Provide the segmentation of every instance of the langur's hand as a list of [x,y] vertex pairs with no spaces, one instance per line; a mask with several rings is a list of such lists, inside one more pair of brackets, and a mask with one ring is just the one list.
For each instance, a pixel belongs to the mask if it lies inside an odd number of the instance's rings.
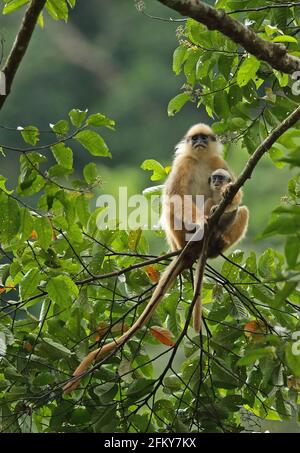
[[234,183],[230,182],[227,184],[223,186],[225,187],[222,187],[221,191],[223,198],[225,198],[230,190],[233,184]]

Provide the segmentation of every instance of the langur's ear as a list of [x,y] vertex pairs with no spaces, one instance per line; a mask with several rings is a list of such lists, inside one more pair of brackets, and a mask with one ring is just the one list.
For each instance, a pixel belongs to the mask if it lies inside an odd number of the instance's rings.
[[210,186],[211,182],[211,177],[209,177],[208,179],[208,183]]

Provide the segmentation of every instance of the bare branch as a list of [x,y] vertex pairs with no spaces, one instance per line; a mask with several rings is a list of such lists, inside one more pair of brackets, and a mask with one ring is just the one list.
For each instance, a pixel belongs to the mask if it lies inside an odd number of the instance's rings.
[[0,96],[0,109],[1,109],[5,101],[10,93],[13,81],[17,71],[25,54],[28,47],[34,30],[39,16],[45,6],[46,0],[32,0],[26,12],[24,17],[20,28],[10,53],[2,71],[3,71],[6,77],[6,88],[7,94],[3,96]]
[[232,18],[223,9],[216,9],[199,0],[158,0],[158,1],[183,15],[190,17],[203,24],[210,30],[216,30],[222,33],[236,43],[242,46],[245,50],[259,59],[269,63],[273,68],[289,74],[300,69],[300,58],[288,54],[286,46],[281,43],[275,43],[267,41],[261,38],[250,28],[245,26],[238,21]]
[[300,6],[300,2],[285,2],[287,3],[267,5],[259,7],[247,8],[243,9],[239,9],[227,12],[227,14],[233,14],[247,12],[256,12],[268,10],[273,9],[289,8],[292,7]]
[[135,269],[136,269],[148,266],[148,265],[158,263],[164,260],[171,258],[180,254],[180,251],[174,251],[176,252],[171,252],[164,255],[160,256],[138,263],[136,263],[125,268],[105,274],[91,276],[79,281],[74,282],[80,286],[86,284],[96,281],[119,276],[123,274],[127,273]]

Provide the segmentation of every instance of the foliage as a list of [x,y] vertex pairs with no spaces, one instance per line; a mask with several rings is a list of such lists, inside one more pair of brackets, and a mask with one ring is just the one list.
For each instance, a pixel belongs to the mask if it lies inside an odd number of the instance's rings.
[[[111,356],[84,377],[79,390],[67,396],[62,394],[62,387],[91,346],[105,343],[130,327],[147,302],[167,261],[154,260],[142,231],[102,230],[97,229],[97,217],[101,208],[94,209],[92,199],[101,182],[93,161],[84,167],[81,178],[72,176],[80,153],[85,152],[99,160],[112,156],[102,136],[102,130],[114,128],[114,122],[104,115],[73,109],[67,118],[57,122],[46,132],[31,124],[15,130],[26,144],[21,148],[1,144],[2,153],[19,155],[20,167],[17,186],[13,188],[4,176],[0,176],[0,360],[1,432],[197,432],[241,432],[244,428],[241,408],[262,418],[274,420],[286,420],[297,414],[299,398],[300,361],[294,333],[299,331],[299,225],[299,174],[292,178],[282,205],[272,213],[269,224],[260,236],[281,235],[285,244],[284,253],[267,248],[260,256],[238,250],[225,257],[220,271],[207,264],[203,293],[205,330],[196,338],[191,327],[185,330],[186,313],[193,295],[190,274],[186,272],[168,294],[148,325],[118,353]],[[255,61],[218,33],[210,31],[189,19],[180,33],[180,44],[174,55],[174,72],[183,70],[187,80],[184,95],[171,100],[169,112],[179,111],[187,97],[194,101],[216,120],[213,127],[218,134],[230,135],[226,152],[235,139],[251,154],[257,146],[297,103],[285,77],[261,62]],[[299,52],[290,30],[295,8],[257,13],[241,13],[240,19],[246,20],[267,39],[288,42],[292,53]],[[299,129],[292,128],[278,141],[269,155],[277,166],[288,165],[297,171],[300,162],[296,152],[300,137]],[[49,12],[54,19],[67,19],[68,5],[74,7],[74,1],[56,0],[47,2]],[[170,169],[149,158],[141,167],[152,172],[152,181],[163,180]],[[244,2],[226,1],[227,8],[263,4],[259,1]],[[5,4],[7,13],[27,3],[16,0]],[[218,7],[224,7],[225,2],[217,1]]]

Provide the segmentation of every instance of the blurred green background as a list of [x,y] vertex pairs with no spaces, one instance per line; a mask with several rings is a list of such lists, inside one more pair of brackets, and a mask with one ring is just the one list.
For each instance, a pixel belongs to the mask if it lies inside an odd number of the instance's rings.
[[[34,124],[43,129],[47,129],[49,124],[66,117],[69,110],[76,108],[84,109],[88,107],[90,112],[103,112],[117,121],[117,132],[105,131],[104,135],[114,158],[101,161],[99,172],[104,182],[102,193],[116,193],[119,185],[127,185],[129,193],[139,193],[146,187],[150,186],[149,173],[140,169],[140,165],[146,158],[154,158],[166,165],[171,163],[173,147],[191,124],[201,121],[210,122],[205,112],[189,102],[177,116],[169,118],[167,114],[167,102],[177,94],[183,83],[183,77],[174,75],[172,71],[172,54],[177,44],[176,31],[178,24],[150,19],[136,10],[133,0],[110,1],[100,0],[78,0],[75,10],[71,12],[69,23],[55,22],[46,16],[44,30],[36,30],[28,52],[17,75],[12,92],[0,114],[0,124],[12,127]],[[269,246],[281,246],[277,238],[261,241],[256,240],[258,233],[266,226],[272,208],[280,203],[280,199],[286,192],[286,184],[290,176],[287,168],[279,170],[275,168],[267,156],[260,164],[251,180],[246,183],[244,201],[250,208],[251,216],[249,232],[242,248],[262,250]],[[17,13],[0,17],[1,23],[0,31],[4,41],[4,60],[7,55],[19,26],[23,10]],[[8,186],[12,186],[18,173],[18,162],[15,155],[8,155],[6,159],[0,155],[1,174],[9,178]],[[233,169],[237,175],[248,157],[246,153],[237,147],[228,157]],[[147,12],[158,16],[169,17],[171,12],[153,0],[147,0]],[[21,143],[17,132],[1,129],[1,143],[17,145]],[[90,160],[86,153],[76,152],[76,167],[79,174],[85,163]],[[152,241],[155,251],[161,249],[162,242]]]

